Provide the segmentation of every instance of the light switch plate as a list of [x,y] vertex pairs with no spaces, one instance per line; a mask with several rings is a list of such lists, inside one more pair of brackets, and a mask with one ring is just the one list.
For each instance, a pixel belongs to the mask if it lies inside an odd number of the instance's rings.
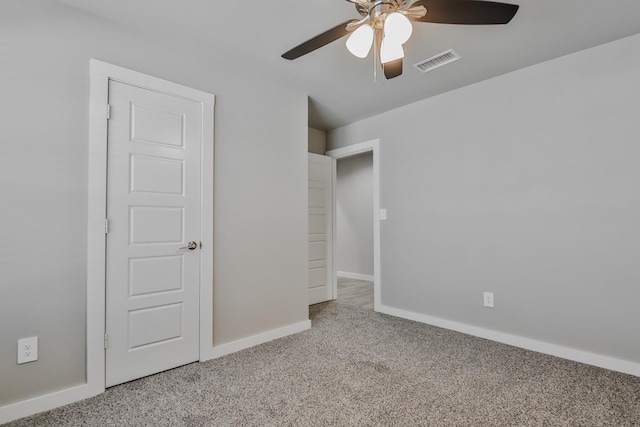
[[387,220],[387,210],[385,209],[380,209],[380,220]]

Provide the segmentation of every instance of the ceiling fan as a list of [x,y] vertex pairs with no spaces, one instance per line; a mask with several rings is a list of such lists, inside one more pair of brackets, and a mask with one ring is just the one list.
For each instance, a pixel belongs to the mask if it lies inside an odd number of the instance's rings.
[[506,24],[516,15],[519,5],[477,0],[418,0],[410,4],[408,0],[345,0],[355,4],[356,10],[363,18],[346,21],[284,53],[282,57],[289,60],[294,60],[349,34],[346,46],[353,55],[362,58],[367,57],[373,45],[374,59],[380,63],[386,78],[390,79],[402,75],[402,61],[404,54],[402,46],[412,34],[412,22],[472,25]]

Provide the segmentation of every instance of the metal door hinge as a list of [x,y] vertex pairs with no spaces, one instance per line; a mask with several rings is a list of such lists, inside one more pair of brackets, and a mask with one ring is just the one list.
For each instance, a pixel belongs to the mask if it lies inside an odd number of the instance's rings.
[[108,234],[109,232],[109,219],[107,219],[109,218],[105,219],[105,234]]
[[108,339],[108,335],[106,332],[104,335],[104,348],[107,349],[108,349],[108,345],[109,343]]
[[111,115],[111,107],[108,103],[106,106],[106,116],[107,120],[109,120]]

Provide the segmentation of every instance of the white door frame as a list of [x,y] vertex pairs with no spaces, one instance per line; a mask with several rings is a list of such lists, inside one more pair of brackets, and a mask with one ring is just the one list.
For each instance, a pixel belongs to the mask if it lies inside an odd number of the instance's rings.
[[[333,254],[337,253],[336,216],[336,201],[337,169],[336,164],[338,159],[349,157],[368,152],[373,152],[373,206],[374,262],[374,311],[378,312],[381,308],[381,299],[380,301],[381,287],[380,258],[380,147],[380,143],[379,139],[376,139],[329,151],[324,154],[334,159],[333,172],[333,221],[334,225],[332,249]],[[333,262],[333,275],[334,299],[337,295],[337,262]]]
[[105,352],[104,345],[105,323],[105,292],[106,288],[105,271],[105,229],[107,182],[107,110],[109,81],[113,80],[151,90],[183,97],[201,103],[203,114],[201,180],[202,222],[201,227],[200,307],[199,349],[201,361],[213,358],[213,248],[214,142],[214,95],[100,61],[92,59],[90,63],[90,97],[88,199],[88,248],[87,271],[87,343],[87,385],[92,394],[99,394],[105,390]]

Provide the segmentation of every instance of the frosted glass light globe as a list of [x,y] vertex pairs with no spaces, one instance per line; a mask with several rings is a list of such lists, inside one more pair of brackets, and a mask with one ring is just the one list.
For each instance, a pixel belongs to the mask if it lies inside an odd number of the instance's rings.
[[393,12],[388,15],[385,20],[384,27],[385,38],[387,38],[394,41],[394,43],[402,45],[409,39],[412,33],[412,24],[406,16],[397,12]]
[[394,40],[389,40],[386,36],[382,41],[380,51],[380,63],[384,64],[404,57],[404,52],[401,44]]
[[355,56],[361,58],[365,58],[368,54],[371,48],[374,36],[372,27],[367,24],[361,26],[352,33],[346,41],[346,45],[349,51]]

